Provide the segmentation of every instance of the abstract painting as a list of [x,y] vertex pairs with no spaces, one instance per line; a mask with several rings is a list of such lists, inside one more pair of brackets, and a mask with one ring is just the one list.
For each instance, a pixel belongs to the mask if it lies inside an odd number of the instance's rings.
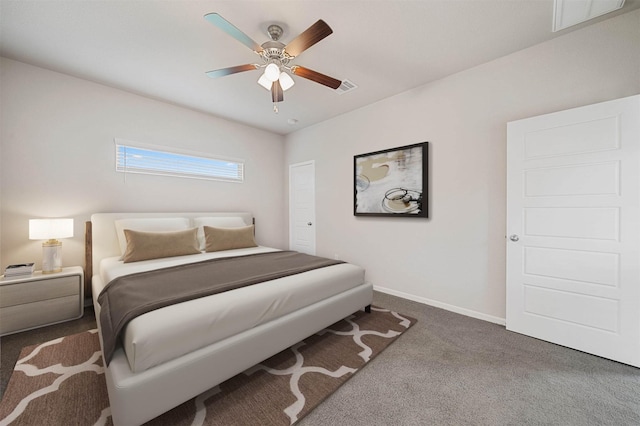
[[427,204],[427,173],[428,141],[416,144],[369,153],[354,156],[354,216],[381,216],[428,217]]

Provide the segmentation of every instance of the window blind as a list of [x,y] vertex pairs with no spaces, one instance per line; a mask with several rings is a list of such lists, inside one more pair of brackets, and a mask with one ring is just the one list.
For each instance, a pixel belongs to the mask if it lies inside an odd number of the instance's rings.
[[126,173],[150,174],[176,177],[227,181],[234,182],[244,182],[244,163],[236,160],[219,159],[203,155],[188,154],[177,152],[172,152],[163,148],[162,150],[144,146],[135,146],[130,143],[125,144],[120,140],[116,139],[116,171]]

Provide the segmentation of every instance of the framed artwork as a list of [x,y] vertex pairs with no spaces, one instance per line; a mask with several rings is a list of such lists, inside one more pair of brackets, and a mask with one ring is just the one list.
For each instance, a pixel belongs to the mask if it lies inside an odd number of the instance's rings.
[[407,217],[428,217],[427,203],[427,185],[428,141],[416,144],[410,145],[354,156],[354,216],[384,216]]

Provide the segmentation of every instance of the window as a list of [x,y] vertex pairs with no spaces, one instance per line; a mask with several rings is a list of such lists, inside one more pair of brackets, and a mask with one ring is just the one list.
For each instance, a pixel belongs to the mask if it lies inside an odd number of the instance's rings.
[[187,178],[230,181],[230,182],[244,182],[244,165],[242,161],[218,159],[198,153],[182,153],[175,150],[171,151],[164,148],[160,150],[153,147],[116,139],[115,143],[116,149],[116,172],[160,175]]

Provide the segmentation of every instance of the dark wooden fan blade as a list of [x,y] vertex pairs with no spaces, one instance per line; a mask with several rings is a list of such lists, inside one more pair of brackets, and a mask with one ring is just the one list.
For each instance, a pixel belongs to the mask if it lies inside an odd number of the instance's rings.
[[336,79],[312,70],[301,66],[294,66],[291,71],[296,75],[313,81],[331,88],[336,90],[342,83],[341,81]]
[[242,65],[231,67],[210,71],[206,72],[206,75],[212,78],[216,78],[224,76],[241,72],[255,70],[257,67],[253,64],[245,64],[247,65]]
[[283,91],[280,83],[277,79],[272,85],[271,90],[273,103],[282,102],[283,100]]
[[292,57],[298,56],[301,53],[313,45],[330,35],[333,31],[323,20],[319,20],[284,47],[284,50]]
[[263,48],[257,43],[244,33],[217,13],[209,13],[204,16],[205,19],[225,32],[248,47],[254,51],[258,53],[263,51]]

